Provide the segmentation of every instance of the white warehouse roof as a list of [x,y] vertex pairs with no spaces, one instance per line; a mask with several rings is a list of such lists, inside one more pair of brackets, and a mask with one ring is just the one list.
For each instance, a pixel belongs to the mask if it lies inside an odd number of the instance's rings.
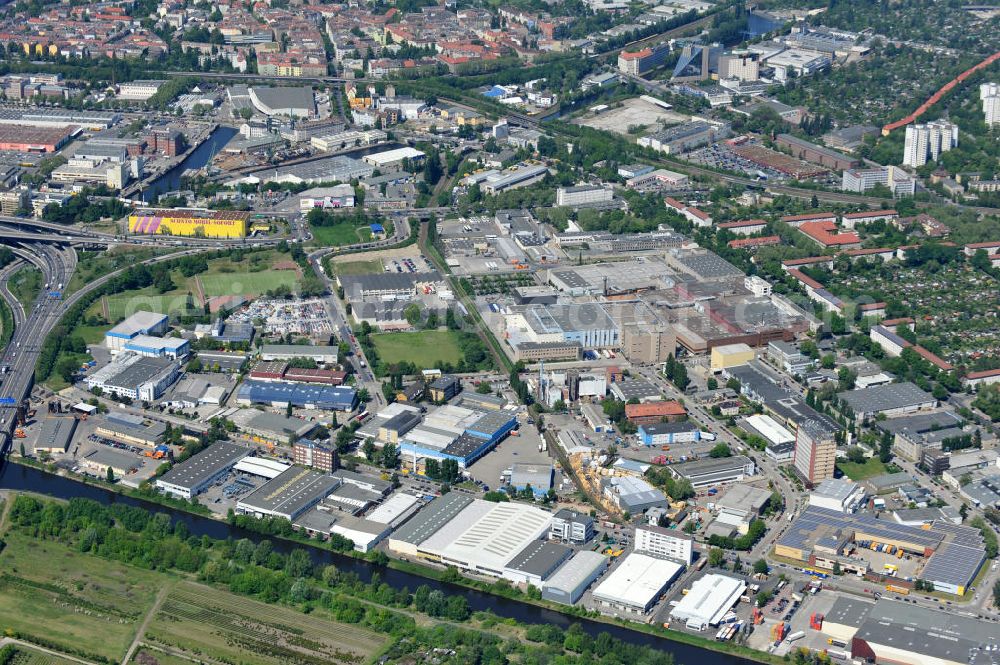
[[396,149],[370,154],[363,157],[364,161],[376,167],[380,166],[389,165],[402,161],[404,159],[412,159],[425,157],[425,153],[412,147],[404,147]]
[[291,466],[274,460],[265,459],[257,457],[245,457],[235,465],[233,470],[270,479],[275,478]]
[[767,439],[772,444],[776,445],[795,441],[794,435],[788,430],[768,415],[757,414],[746,418],[747,423],[755,429]]
[[708,574],[693,583],[688,594],[671,610],[670,615],[676,619],[708,625],[717,624],[742,595],[748,585],[742,580],[718,574]]
[[593,592],[594,598],[614,605],[621,605],[643,609],[647,608],[672,580],[683,570],[684,566],[674,562],[638,553],[632,552],[611,572]]

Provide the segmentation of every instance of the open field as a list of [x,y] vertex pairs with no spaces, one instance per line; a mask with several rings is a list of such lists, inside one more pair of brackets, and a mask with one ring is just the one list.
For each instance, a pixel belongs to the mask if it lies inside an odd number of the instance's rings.
[[149,647],[144,647],[137,650],[133,657],[129,662],[130,665],[191,665],[193,663],[202,662],[199,660],[193,661],[187,658],[174,655]]
[[30,639],[34,635],[71,652],[82,652],[114,660],[122,659],[144,615],[152,605],[155,594],[165,580],[164,576],[95,557],[81,555],[58,543],[33,540],[15,533],[5,535],[6,546],[0,556],[0,629],[13,631]]
[[371,240],[371,230],[367,227],[355,227],[349,224],[339,224],[334,226],[320,227],[311,227],[313,238],[312,244],[320,246],[337,246],[348,245]]
[[78,253],[79,257],[76,269],[68,284],[63,289],[64,297],[78,290],[83,286],[104,275],[157,255],[178,251],[178,248],[158,248],[117,246],[106,252],[82,251]]
[[216,662],[239,663],[243,665],[319,665],[329,663],[359,663],[367,661],[386,643],[383,637],[366,629],[335,623],[322,617],[318,611],[308,615],[289,608],[266,604],[209,587],[183,582],[171,591],[145,633],[144,642],[187,654],[196,659],[207,658]]
[[43,277],[41,271],[36,267],[32,265],[27,265],[16,271],[8,281],[9,289],[26,310],[30,310],[35,300],[43,287]]
[[298,271],[292,270],[265,270],[260,272],[241,272],[206,274],[198,277],[203,287],[205,296],[210,298],[215,296],[240,295],[251,297],[259,296],[279,286],[287,286],[292,289],[299,280]]
[[462,352],[456,341],[456,333],[445,330],[438,331],[428,330],[426,331],[375,334],[371,336],[381,360],[387,364],[405,361],[411,362],[419,368],[433,368],[440,362],[456,363],[462,359]]
[[668,125],[677,124],[689,120],[688,116],[662,108],[656,105],[636,97],[631,99],[624,100],[621,106],[613,108],[596,115],[588,114],[572,122],[595,129],[626,135],[630,127],[643,126],[652,129],[655,125],[660,123]]
[[854,481],[858,481],[886,473],[886,466],[876,457],[868,459],[864,464],[859,464],[840,459],[835,466],[845,475]]
[[379,260],[364,260],[360,261],[354,261],[342,263],[334,263],[334,269],[337,275],[353,275],[375,273],[380,273],[384,271],[383,263]]

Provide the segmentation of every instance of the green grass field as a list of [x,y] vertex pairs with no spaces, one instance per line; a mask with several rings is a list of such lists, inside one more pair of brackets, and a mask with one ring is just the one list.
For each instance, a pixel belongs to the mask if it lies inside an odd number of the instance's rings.
[[41,271],[33,265],[29,265],[18,270],[10,279],[8,283],[11,292],[23,306],[26,311],[31,309],[33,304],[43,287],[43,277]]
[[886,466],[876,457],[867,459],[864,464],[859,464],[842,460],[838,461],[836,466],[841,472],[852,480],[859,481],[872,477],[886,473]]
[[332,263],[334,271],[338,275],[352,275],[376,273],[380,273],[384,272],[384,267],[381,260],[374,259],[368,260],[341,262],[336,262]]
[[369,227],[355,227],[347,223],[324,227],[312,227],[313,239],[312,244],[319,246],[338,246],[354,244],[360,242],[366,241],[371,239],[371,233]]
[[385,638],[367,629],[331,622],[319,610],[307,615],[286,607],[270,605],[209,587],[183,582],[173,589],[160,607],[142,640],[147,644],[160,646],[197,658],[207,658],[214,662],[237,663],[244,665],[322,665],[328,663],[352,664],[367,661],[385,644]]
[[155,595],[168,577],[90,556],[81,555],[58,543],[34,540],[16,533],[5,535],[5,546],[0,557],[0,630],[12,630],[27,637],[36,636],[66,648],[67,652],[80,651],[117,661],[123,657],[145,614],[152,605]]
[[445,330],[437,331],[429,330],[427,331],[376,334],[371,336],[381,360],[388,364],[405,361],[412,362],[418,368],[434,368],[441,362],[457,363],[462,357],[462,352],[457,343],[456,332]]
[[299,280],[297,271],[291,270],[265,270],[260,272],[239,272],[207,274],[199,276],[206,297],[233,295],[242,295],[250,297],[256,297],[280,286],[287,286],[292,289]]

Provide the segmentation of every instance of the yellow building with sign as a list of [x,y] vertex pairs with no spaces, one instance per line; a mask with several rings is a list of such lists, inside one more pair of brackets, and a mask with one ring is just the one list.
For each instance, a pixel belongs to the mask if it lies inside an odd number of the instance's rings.
[[247,237],[250,224],[250,212],[231,211],[151,209],[137,211],[129,216],[129,232],[133,234],[152,235],[156,234],[182,236],[229,239]]

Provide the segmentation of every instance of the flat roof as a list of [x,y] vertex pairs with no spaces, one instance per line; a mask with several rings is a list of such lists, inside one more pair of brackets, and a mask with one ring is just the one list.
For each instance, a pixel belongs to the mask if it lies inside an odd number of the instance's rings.
[[519,572],[544,578],[554,571],[560,564],[572,555],[573,550],[563,545],[542,540],[539,540],[528,544],[507,563],[506,568]]
[[707,458],[678,464],[670,467],[676,474],[686,477],[705,475],[734,471],[742,468],[752,461],[745,456],[737,455],[726,458]]
[[223,441],[219,441],[214,443],[206,449],[185,461],[177,464],[157,481],[190,489],[196,488],[223,470],[231,467],[243,458],[249,455],[250,451],[247,447]]
[[137,457],[133,455],[120,452],[109,448],[101,447],[85,455],[86,460],[97,464],[111,467],[114,469],[123,469],[127,471],[140,468],[141,463]]
[[878,601],[871,610],[867,619],[861,625],[854,636],[872,644],[883,645],[911,653],[934,657],[947,662],[970,662],[970,653],[988,646],[996,648],[1000,640],[994,624],[971,617],[966,617],[954,612],[929,609],[922,606],[890,600],[883,598]]
[[451,492],[436,498],[419,511],[415,516],[393,533],[392,539],[418,546],[442,528],[473,502],[473,497],[459,492]]
[[866,620],[875,603],[866,600],[862,600],[845,595],[837,595],[835,602],[825,616],[825,621],[856,628]]
[[650,605],[669,583],[683,570],[684,566],[669,560],[661,559],[637,552],[631,552],[608,575],[593,592],[594,598],[615,604],[644,608]]
[[554,588],[569,593],[575,590],[586,580],[590,579],[596,571],[604,569],[608,563],[608,558],[597,552],[589,550],[579,550],[544,583],[545,588]]
[[105,381],[106,385],[130,389],[134,389],[143,384],[154,379],[173,366],[173,362],[165,358],[153,357],[140,357],[138,360],[128,365]]
[[300,345],[290,344],[264,344],[261,348],[261,355],[285,355],[293,357],[302,357],[329,356],[336,358],[338,354],[338,348],[333,346]]
[[717,624],[729,609],[737,602],[748,585],[744,580],[723,575],[711,573],[703,576],[691,585],[690,590],[670,612],[670,616],[689,621],[693,619],[709,624]]
[[115,337],[126,337],[130,338],[147,331],[157,326],[168,319],[167,315],[145,311],[137,311],[126,319],[109,330],[106,334]]
[[824,480],[812,491],[812,495],[817,497],[828,498],[838,501],[843,502],[856,491],[859,487],[858,483],[845,478],[829,478]]
[[59,448],[66,450],[70,444],[77,423],[76,419],[71,417],[49,417],[42,419],[35,445],[35,448]]
[[762,436],[771,443],[777,445],[795,441],[795,435],[768,415],[760,414],[755,414],[745,418],[744,422],[756,432]]
[[870,413],[917,406],[923,404],[936,402],[934,397],[911,382],[900,382],[838,393],[837,397],[845,402],[855,413]]
[[288,516],[293,519],[333,491],[340,481],[334,477],[311,470],[293,466],[258,488],[237,503],[239,508]]

